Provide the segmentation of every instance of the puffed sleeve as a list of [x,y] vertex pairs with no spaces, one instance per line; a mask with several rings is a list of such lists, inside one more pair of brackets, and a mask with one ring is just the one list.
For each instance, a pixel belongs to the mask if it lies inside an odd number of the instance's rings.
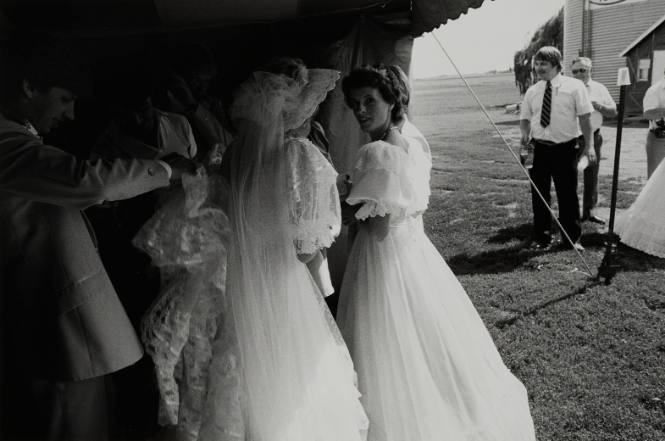
[[407,177],[407,167],[410,162],[407,152],[400,147],[379,141],[367,144],[360,149],[352,175],[352,189],[345,202],[351,205],[363,204],[355,215],[357,219],[362,220],[375,216],[384,216],[388,214],[403,214],[411,209],[416,199],[416,193],[412,183]]
[[309,140],[302,138],[292,138],[286,140],[285,145],[289,167],[287,187],[289,194],[289,214],[293,237],[297,252],[305,254],[312,253],[319,249],[329,247],[339,233],[341,226],[341,214],[339,197],[336,185],[337,172],[317,148]]

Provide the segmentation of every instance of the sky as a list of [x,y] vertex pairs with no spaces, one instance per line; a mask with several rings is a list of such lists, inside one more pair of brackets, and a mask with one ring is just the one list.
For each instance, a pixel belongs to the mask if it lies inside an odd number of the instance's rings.
[[[512,65],[514,53],[526,46],[537,29],[555,15],[563,6],[566,0],[485,0],[479,9],[470,9],[468,13],[444,25],[433,31],[463,74],[481,73],[493,70],[505,70]],[[423,78],[442,75],[454,75],[455,70],[441,51],[433,37],[428,33],[415,40],[412,58],[411,74],[413,78]]]

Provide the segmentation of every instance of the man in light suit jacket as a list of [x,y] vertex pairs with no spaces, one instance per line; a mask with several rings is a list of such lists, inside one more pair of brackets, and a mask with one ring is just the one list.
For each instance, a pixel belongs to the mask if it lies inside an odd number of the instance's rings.
[[103,266],[81,210],[97,203],[128,198],[165,186],[191,168],[189,161],[179,156],[162,160],[109,160],[82,161],[61,149],[44,143],[41,137],[63,121],[74,119],[74,104],[79,86],[76,76],[82,71],[62,44],[15,45],[10,39],[6,46],[0,102],[0,439],[104,440],[109,438],[112,425],[112,392],[107,375],[135,363],[142,355],[141,346]]

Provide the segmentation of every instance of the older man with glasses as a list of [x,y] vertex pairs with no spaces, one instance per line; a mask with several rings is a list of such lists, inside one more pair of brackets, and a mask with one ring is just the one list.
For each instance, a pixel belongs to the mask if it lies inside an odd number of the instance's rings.
[[[571,71],[574,77],[582,81],[585,85],[594,110],[591,114],[591,124],[593,132],[593,146],[597,160],[594,164],[589,164],[584,171],[584,187],[583,198],[582,221],[588,221],[604,225],[605,221],[594,213],[598,197],[598,182],[599,164],[601,157],[601,148],[603,140],[600,130],[603,123],[603,117],[613,117],[617,115],[616,105],[605,85],[591,79],[592,61],[586,57],[578,57],[572,60]],[[583,153],[585,145],[584,137],[580,135],[578,139],[579,151]]]

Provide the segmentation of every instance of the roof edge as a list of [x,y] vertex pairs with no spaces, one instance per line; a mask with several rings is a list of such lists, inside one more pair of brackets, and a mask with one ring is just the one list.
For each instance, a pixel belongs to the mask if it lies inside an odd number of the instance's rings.
[[626,47],[619,55],[620,57],[624,57],[636,46],[640,43],[650,34],[662,24],[665,22],[665,15],[664,15],[652,25],[644,32]]

